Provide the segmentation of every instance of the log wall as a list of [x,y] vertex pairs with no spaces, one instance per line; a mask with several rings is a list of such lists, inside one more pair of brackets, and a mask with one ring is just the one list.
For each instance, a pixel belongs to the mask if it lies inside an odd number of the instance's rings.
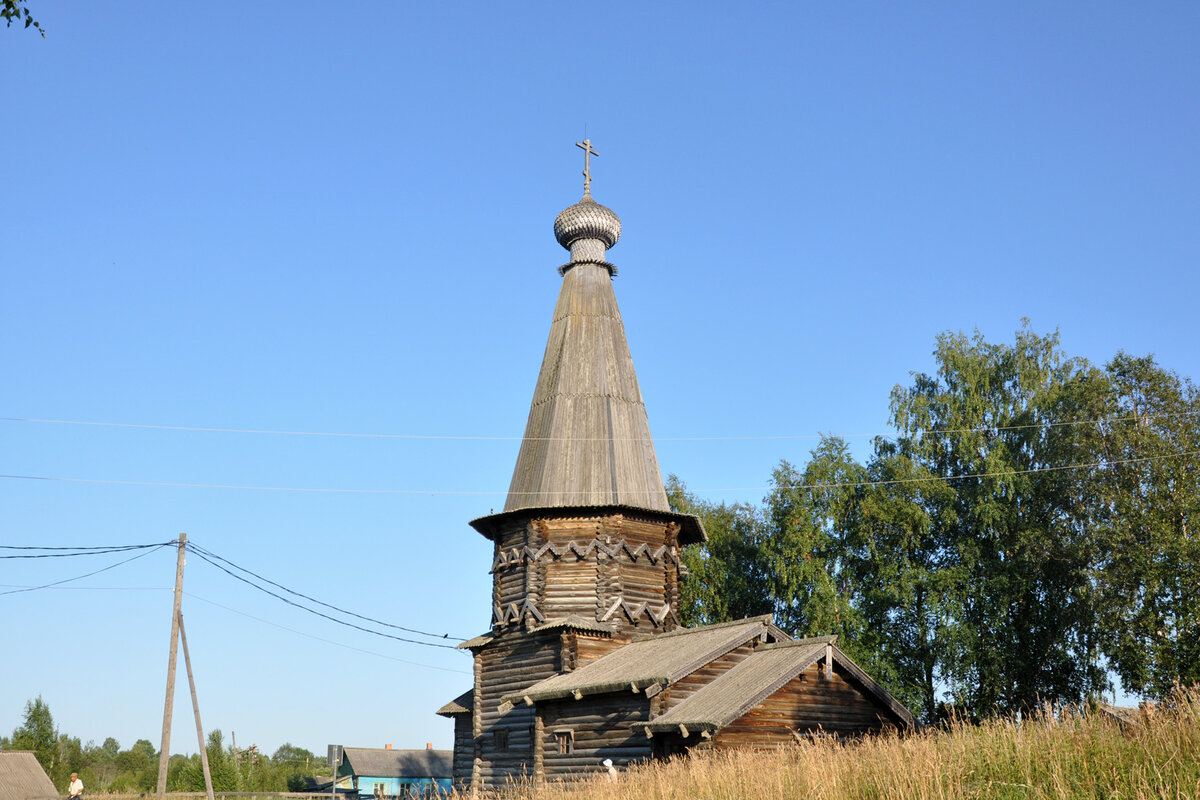
[[593,517],[540,517],[509,520],[494,536],[493,589],[493,624],[506,627],[523,624],[527,628],[572,615],[609,625],[621,631],[642,633],[671,630],[678,625],[679,578],[678,524],[644,515],[615,514]]
[[[616,694],[587,697],[579,701],[571,699],[539,703],[541,720],[542,772],[536,778],[541,781],[555,782],[581,778],[590,773],[604,770],[603,759],[611,759],[618,769],[651,756],[651,742],[643,733],[631,730],[632,724],[649,720],[650,701],[642,695]],[[571,753],[560,753],[558,734],[569,730],[572,737]]]

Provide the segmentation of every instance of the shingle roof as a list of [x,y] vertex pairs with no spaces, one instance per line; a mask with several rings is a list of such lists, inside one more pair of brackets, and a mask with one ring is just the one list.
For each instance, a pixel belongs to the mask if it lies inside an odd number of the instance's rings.
[[60,796],[32,751],[0,751],[0,797],[4,800],[42,800],[46,798],[57,798]]
[[550,630],[569,629],[611,635],[613,631],[613,626],[608,624],[598,622],[593,619],[589,619],[573,614],[565,617],[550,620],[530,630],[531,634]]
[[648,420],[608,268],[597,263],[580,263],[565,273],[505,508],[506,512],[527,508],[624,504],[668,513],[668,504],[649,429]]
[[345,762],[355,775],[368,777],[447,778],[452,777],[453,750],[406,750],[344,747]]
[[469,690],[443,706],[435,713],[442,716],[448,717],[452,717],[459,714],[470,713],[473,711],[474,694],[473,690]]
[[[647,723],[639,723],[634,726],[654,732],[671,730],[681,725],[693,730],[717,730],[737,720],[818,660],[837,637],[826,636],[764,646],[709,684],[700,689],[675,708]],[[838,647],[832,646],[834,664],[846,671],[863,689],[891,711],[907,728],[915,725],[911,714],[856,665]]]
[[[593,516],[613,514],[633,514],[646,511],[646,507],[629,504],[582,505],[576,504],[551,504],[547,503],[539,506],[531,506],[489,515],[471,520],[469,524],[487,538],[493,539],[497,528],[510,518],[534,510],[544,509],[559,514],[566,514],[584,516]],[[679,542],[682,545],[706,541],[707,537],[701,519],[694,515],[666,512],[653,508],[657,516],[680,525]]]
[[609,692],[636,685],[642,691],[652,684],[667,685],[675,682],[741,644],[760,636],[769,636],[778,640],[790,638],[771,622],[771,614],[733,622],[678,630],[668,633],[655,635],[630,643],[571,672],[553,676],[517,693],[503,697],[502,701],[514,703],[527,699],[535,701]]

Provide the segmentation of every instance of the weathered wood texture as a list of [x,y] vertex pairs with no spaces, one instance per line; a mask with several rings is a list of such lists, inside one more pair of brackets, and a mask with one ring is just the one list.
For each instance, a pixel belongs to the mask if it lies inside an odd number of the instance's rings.
[[497,788],[512,780],[520,780],[531,774],[534,754],[533,741],[534,714],[532,708],[522,705],[502,710],[500,697],[504,694],[517,691],[560,671],[560,638],[556,633],[526,634],[517,629],[478,649],[475,656],[478,678],[474,711],[477,720],[474,741],[469,745],[474,754],[473,781],[479,788]]
[[460,714],[453,717],[454,731],[453,759],[452,766],[453,772],[452,776],[454,786],[459,789],[468,786],[471,778],[473,763],[473,747],[472,720],[470,714]]
[[564,276],[521,447],[506,502],[505,511],[549,506],[621,504],[664,511],[669,510],[644,407],[608,268],[592,263],[577,264]]
[[[543,750],[543,771],[538,779],[553,782],[580,778],[593,771],[603,770],[602,761],[610,758],[618,768],[651,757],[651,742],[644,734],[631,728],[634,723],[649,720],[651,702],[643,695],[615,695],[585,697],[582,701],[566,700],[539,704],[539,714],[542,719],[543,734],[540,740]],[[571,753],[561,753],[557,734],[570,730],[572,740]]]
[[515,516],[507,519],[494,534],[493,585],[493,625],[503,627],[523,625],[527,630],[548,622],[576,616],[619,632],[638,633],[673,630],[678,624],[679,576],[679,525],[652,512],[590,516]]
[[711,743],[718,749],[739,747],[774,748],[790,744],[794,739],[792,732],[822,732],[840,735],[855,735],[874,732],[894,726],[892,714],[878,700],[869,696],[836,669],[831,681],[822,677],[823,665],[817,662],[763,701],[741,718],[717,732]]
[[698,690],[709,684],[722,674],[751,655],[759,642],[753,641],[744,644],[704,666],[672,685],[665,692],[667,699],[661,713],[676,707],[691,696]]

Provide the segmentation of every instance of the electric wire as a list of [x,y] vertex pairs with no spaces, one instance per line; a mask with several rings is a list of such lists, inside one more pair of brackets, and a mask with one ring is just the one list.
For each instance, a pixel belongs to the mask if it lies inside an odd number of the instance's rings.
[[27,587],[12,589],[8,591],[0,592],[0,596],[40,590],[55,587],[105,572],[151,554],[156,549],[167,546],[170,542],[152,546],[155,548],[138,554],[129,558],[105,567],[85,574],[38,586]]
[[[213,427],[51,419],[41,418],[0,417],[1,421],[172,431],[342,438],[446,441],[526,441],[524,436],[366,433]],[[906,434],[888,433],[861,433],[837,434],[836,438],[893,438],[898,435],[916,436],[945,435],[978,432],[993,432],[1086,425],[1097,425],[1110,423],[1200,416],[1200,411],[1140,414],[1054,422],[1027,423],[1018,425],[919,429]],[[655,442],[756,441],[811,439],[825,438],[827,434],[794,434],[652,437]],[[529,441],[642,441],[641,437],[611,439],[607,437],[528,437]]]
[[52,551],[79,551],[77,552],[54,552],[31,554],[0,555],[0,559],[24,559],[57,558],[98,555],[125,552],[140,549],[152,549],[173,543],[171,542],[145,544],[86,547],[51,547],[29,546],[8,546],[0,545],[0,550],[29,550]]
[[[367,489],[363,488],[321,488],[141,481],[18,475],[0,475],[0,479],[29,480],[76,483],[179,488],[194,488],[322,494],[399,495],[452,496],[507,496],[510,490]],[[947,476],[932,475],[919,478],[888,481],[864,481],[824,484],[752,486],[687,489],[692,494],[721,494],[756,491],[771,491],[777,488],[841,488],[847,486],[869,487],[898,483],[939,480],[950,481],[977,478],[999,477],[1074,469],[1095,468],[1186,457],[1200,454],[1200,449],[1146,457],[1038,467],[1021,470],[1007,470]],[[543,497],[563,494],[562,490],[522,491],[521,496]]]
[[208,563],[239,581],[244,583],[289,605],[341,625],[374,635],[402,642],[429,647],[448,649],[453,650],[458,649],[453,645],[428,642],[398,636],[375,630],[337,618],[311,608],[261,586],[231,570],[215,560],[210,558],[202,552],[194,551],[197,556]]
[[[286,592],[342,614],[381,626],[424,636],[442,639],[453,638],[447,633],[438,634],[393,624],[347,610],[319,600],[306,594],[291,589],[237,564],[191,542],[187,542],[186,548],[202,556],[208,556],[218,560],[232,568],[249,575]],[[452,637],[462,641],[467,637]]]
[[277,628],[306,638],[340,647],[345,649],[370,655],[396,662],[429,669],[460,674],[471,675],[469,671],[437,666],[394,657],[310,634],[264,619],[184,590],[183,594],[189,597],[269,626]]

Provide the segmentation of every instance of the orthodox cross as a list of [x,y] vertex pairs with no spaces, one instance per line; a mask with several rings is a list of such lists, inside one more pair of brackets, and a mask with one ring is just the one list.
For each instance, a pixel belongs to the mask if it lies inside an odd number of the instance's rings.
[[585,186],[584,195],[590,195],[590,184],[592,179],[590,173],[590,156],[594,155],[598,156],[598,152],[593,149],[591,145],[590,139],[585,138],[582,142],[577,142],[576,146],[584,150],[585,154],[585,166],[583,173],[585,180]]

